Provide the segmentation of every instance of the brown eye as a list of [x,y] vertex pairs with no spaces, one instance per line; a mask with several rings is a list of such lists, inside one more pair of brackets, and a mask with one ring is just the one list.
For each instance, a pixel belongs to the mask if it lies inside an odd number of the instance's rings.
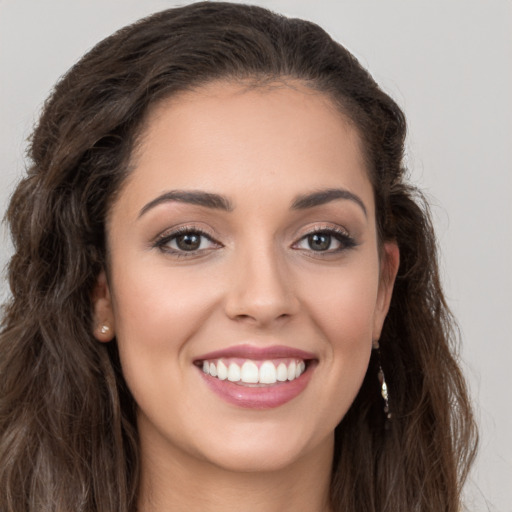
[[355,240],[347,233],[338,229],[331,229],[329,228],[310,232],[304,236],[293,245],[293,248],[305,251],[310,251],[316,253],[323,253],[332,254],[344,251],[344,250],[353,248],[357,245]]
[[189,255],[199,254],[212,249],[220,248],[222,245],[215,241],[208,234],[196,229],[185,228],[162,236],[156,241],[155,246],[164,252],[171,254],[184,256]]
[[195,233],[187,233],[177,236],[175,239],[175,243],[177,248],[183,251],[193,251],[199,249],[201,245],[201,241],[202,235]]
[[308,244],[310,249],[314,251],[324,251],[329,249],[331,245],[331,235],[324,233],[314,233],[307,237]]

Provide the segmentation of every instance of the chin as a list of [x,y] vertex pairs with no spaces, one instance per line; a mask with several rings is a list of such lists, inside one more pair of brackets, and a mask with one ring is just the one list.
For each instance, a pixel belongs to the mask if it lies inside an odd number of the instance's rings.
[[229,443],[229,446],[224,446],[223,450],[219,452],[207,454],[208,460],[216,466],[226,471],[237,473],[266,473],[279,472],[292,467],[298,462],[305,453],[304,447],[288,444],[285,446],[281,443],[266,443],[262,444],[252,443]]
[[277,472],[292,468],[304,458],[310,459],[312,451],[325,457],[325,453],[331,453],[334,441],[334,432],[329,432],[322,436],[308,434],[297,425],[293,427],[275,424],[268,425],[252,424],[241,428],[225,429],[220,442],[210,442],[200,450],[205,460],[226,471],[242,473],[264,473]]

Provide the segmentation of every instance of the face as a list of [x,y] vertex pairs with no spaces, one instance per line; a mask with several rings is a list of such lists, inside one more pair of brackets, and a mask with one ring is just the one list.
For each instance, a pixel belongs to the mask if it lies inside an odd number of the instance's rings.
[[378,339],[388,306],[399,254],[393,244],[384,244],[385,258],[379,258],[372,187],[367,176],[356,131],[325,97],[299,85],[252,89],[219,82],[165,101],[151,111],[133,162],[133,169],[109,215],[108,230],[110,269],[108,283],[103,273],[99,278],[95,296],[96,322],[109,324],[110,332],[96,331],[99,341],[109,341],[115,333],[125,378],[138,406],[138,423],[142,449],[160,456],[238,471],[275,470],[320,453],[331,457],[334,430],[356,397],[367,368],[373,341]]

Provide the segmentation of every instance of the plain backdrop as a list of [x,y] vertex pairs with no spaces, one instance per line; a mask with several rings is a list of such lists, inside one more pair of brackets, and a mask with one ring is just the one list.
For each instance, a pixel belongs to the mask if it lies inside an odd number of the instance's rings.
[[[407,160],[413,182],[420,185],[430,198],[442,252],[441,263],[448,301],[459,320],[463,339],[463,365],[469,380],[481,431],[480,455],[467,487],[469,510],[512,511],[512,337],[509,327],[512,316],[512,163],[512,0],[256,0],[252,2],[286,14],[316,21],[353,52],[388,93],[405,109],[409,124]],[[120,27],[158,10],[190,2],[157,0],[0,0],[0,210],[4,212],[10,193],[23,172],[26,141],[43,102],[55,82],[88,48]],[[11,251],[5,225],[0,233],[0,268],[5,267]],[[0,298],[8,296],[7,284],[4,276],[0,281]]]

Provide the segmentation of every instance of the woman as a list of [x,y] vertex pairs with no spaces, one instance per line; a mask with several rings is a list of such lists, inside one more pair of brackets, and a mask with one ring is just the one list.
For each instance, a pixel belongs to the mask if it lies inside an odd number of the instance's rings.
[[0,473],[0,510],[155,511],[163,510],[454,511],[460,508],[460,491],[473,456],[475,434],[464,382],[453,355],[454,326],[439,284],[434,233],[420,193],[404,181],[403,153],[405,122],[402,112],[346,50],[311,22],[282,18],[261,8],[210,2],[165,11],[124,29],[97,45],[60,81],[45,108],[31,142],[32,167],[12,198],[8,213],[15,249],[9,270],[12,299],[6,307],[1,336]]

